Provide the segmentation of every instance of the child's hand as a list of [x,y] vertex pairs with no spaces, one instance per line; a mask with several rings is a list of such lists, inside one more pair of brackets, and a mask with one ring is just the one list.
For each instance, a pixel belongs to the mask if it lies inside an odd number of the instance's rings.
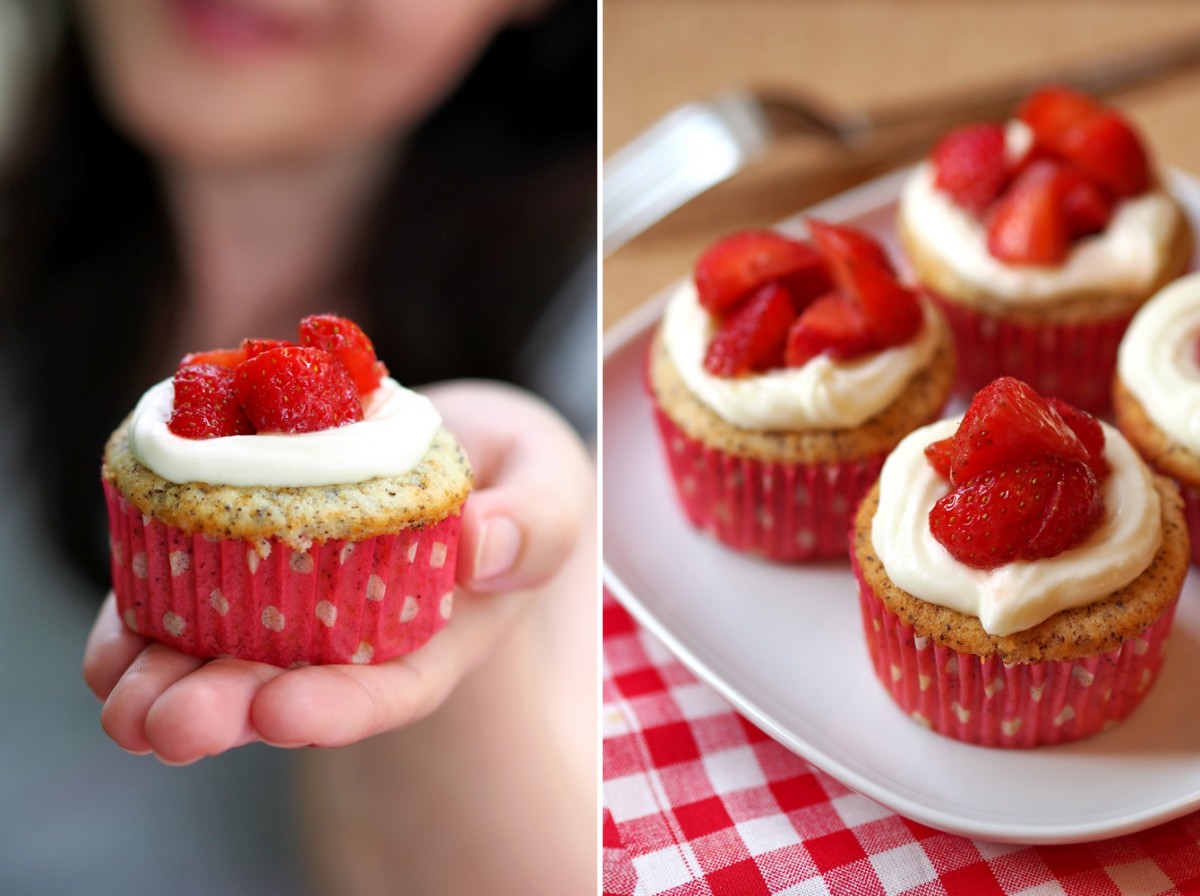
[[372,666],[310,666],[289,670],[237,659],[200,660],[126,630],[118,616],[112,594],[104,602],[85,649],[83,667],[86,683],[104,703],[100,718],[105,731],[127,751],[153,752],[166,763],[186,763],[256,740],[284,746],[340,746],[410,723],[436,710],[462,678],[487,659],[495,645],[575,549],[583,522],[595,511],[595,478],[591,461],[576,434],[541,402],[516,389],[499,384],[465,381],[439,385],[426,390],[469,455],[476,475],[475,489],[464,510],[454,609],[450,624],[417,652]]

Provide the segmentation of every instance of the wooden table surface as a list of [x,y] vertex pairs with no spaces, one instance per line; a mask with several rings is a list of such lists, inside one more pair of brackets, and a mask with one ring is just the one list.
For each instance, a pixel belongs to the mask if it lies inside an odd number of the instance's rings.
[[[941,0],[898,2],[866,0],[605,0],[603,7],[603,154],[605,158],[673,107],[732,85],[776,85],[810,93],[839,108],[852,109],[916,100],[1031,75],[1112,52],[1140,50],[1194,33],[1200,41],[1200,4],[1186,0],[1129,2]],[[873,166],[849,165],[843,155],[808,141],[793,140],[776,148],[762,162],[706,194],[614,253],[603,265],[604,324],[606,328],[687,271],[698,252],[714,238],[741,227],[768,225],[907,160]],[[1124,110],[1140,128],[1161,163],[1200,174],[1200,70],[1199,66],[1171,79],[1115,94],[1110,101]]]

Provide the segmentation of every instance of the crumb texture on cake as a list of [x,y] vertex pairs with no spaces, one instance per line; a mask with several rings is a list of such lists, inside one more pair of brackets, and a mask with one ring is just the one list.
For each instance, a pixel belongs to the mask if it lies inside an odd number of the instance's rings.
[[1151,467],[1190,486],[1200,486],[1200,456],[1171,437],[1152,421],[1142,404],[1117,374],[1113,384],[1113,405],[1115,418],[1120,430]]
[[936,317],[940,330],[937,348],[928,365],[912,376],[901,395],[878,414],[856,427],[805,431],[775,431],[742,429],[725,421],[693,395],[676,368],[665,347],[660,328],[655,334],[650,351],[648,377],[650,386],[661,409],[689,436],[727,453],[769,462],[802,463],[834,462],[867,457],[889,451],[912,430],[935,419],[945,405],[954,381],[955,370],[953,350],[948,328],[940,314]]
[[1149,286],[1142,290],[1080,291],[1044,302],[1016,305],[961,277],[910,228],[903,215],[898,216],[897,231],[903,250],[919,281],[946,300],[959,303],[1018,322],[1033,323],[1079,324],[1130,314],[1163,286],[1184,272],[1189,265],[1193,246],[1193,234],[1186,215],[1179,208],[1175,231],[1161,258],[1157,276]]
[[240,487],[194,482],[179,484],[163,479],[134,458],[128,447],[128,417],[106,444],[102,473],[136,509],[188,534],[198,533],[212,538],[254,541],[275,538],[299,550],[330,540],[358,540],[429,526],[459,512],[472,486],[472,471],[465,453],[452,434],[442,427],[417,467],[400,476],[377,478],[358,483],[297,487]]
[[1179,593],[1189,569],[1190,547],[1181,499],[1175,484],[1163,476],[1153,477],[1161,499],[1163,535],[1162,544],[1148,567],[1132,582],[1104,598],[1084,606],[1061,611],[1028,630],[1004,636],[988,635],[976,617],[914,597],[891,581],[871,542],[871,529],[879,498],[878,482],[863,501],[856,516],[852,547],[864,581],[892,614],[914,628],[914,634],[958,652],[986,658],[995,655],[1008,664],[1047,661],[1068,661],[1099,655],[1140,634],[1166,611]]

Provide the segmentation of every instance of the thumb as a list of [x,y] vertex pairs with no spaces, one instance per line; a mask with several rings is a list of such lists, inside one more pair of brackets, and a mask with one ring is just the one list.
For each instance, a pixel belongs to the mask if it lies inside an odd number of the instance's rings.
[[426,390],[438,407],[448,428],[458,436],[473,466],[477,485],[464,507],[457,574],[458,583],[472,592],[508,591],[541,585],[557,571],[577,544],[584,517],[595,507],[595,471],[582,441],[560,416],[538,399],[512,386],[464,380]]

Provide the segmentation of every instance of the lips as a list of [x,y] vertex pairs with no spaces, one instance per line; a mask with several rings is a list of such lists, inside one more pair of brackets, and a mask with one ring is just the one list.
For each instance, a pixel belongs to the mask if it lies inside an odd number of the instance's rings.
[[242,0],[170,0],[170,5],[182,30],[190,41],[212,52],[243,54],[285,49],[299,43],[310,29],[310,23],[302,16],[257,2],[246,2]]

